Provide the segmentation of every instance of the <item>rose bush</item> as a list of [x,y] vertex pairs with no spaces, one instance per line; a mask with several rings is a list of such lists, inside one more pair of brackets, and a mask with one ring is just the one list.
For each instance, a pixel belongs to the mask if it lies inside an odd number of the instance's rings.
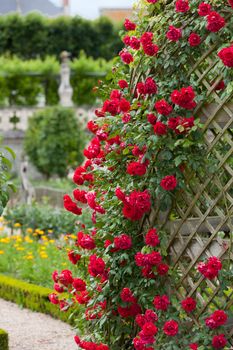
[[[69,308],[74,308],[77,303],[83,305],[83,312],[77,325],[82,334],[74,338],[80,349],[142,350],[163,349],[223,349],[227,342],[227,335],[222,327],[226,324],[228,317],[224,310],[212,310],[215,304],[207,305],[201,321],[197,316],[201,300],[194,295],[187,295],[180,300],[180,293],[176,289],[176,283],[183,275],[172,263],[166,250],[167,235],[161,223],[161,214],[168,219],[174,203],[179,201],[180,194],[187,190],[187,173],[205,172],[208,162],[205,158],[206,148],[202,136],[200,121],[193,115],[196,107],[200,101],[208,101],[208,92],[194,75],[187,74],[193,63],[217,41],[219,48],[229,47],[233,19],[232,10],[227,1],[222,2],[214,1],[210,4],[195,0],[159,1],[142,1],[137,24],[126,19],[125,26],[127,33],[122,33],[122,39],[126,46],[120,53],[109,85],[100,85],[98,89],[104,100],[102,105],[96,112],[96,120],[87,126],[93,134],[93,139],[84,151],[87,160],[83,166],[77,168],[74,174],[74,182],[78,185],[85,185],[87,208],[91,213],[94,228],[88,229],[81,222],[73,252],[82,256],[77,262],[77,277],[66,271],[67,279],[63,279],[64,271],[54,275],[61,310],[65,311]],[[192,272],[196,279],[202,277],[204,283],[221,277],[223,265],[218,257],[201,258]],[[226,86],[230,80],[231,50],[221,51],[215,68],[222,74]],[[82,212],[78,206],[86,201],[78,191],[75,200],[65,195],[64,202],[66,209],[78,215]],[[87,269],[84,291],[75,289],[73,283],[74,278],[78,278],[79,261],[84,261]],[[67,300],[59,299],[59,287],[71,294]],[[220,283],[220,289],[225,288],[224,284]]]

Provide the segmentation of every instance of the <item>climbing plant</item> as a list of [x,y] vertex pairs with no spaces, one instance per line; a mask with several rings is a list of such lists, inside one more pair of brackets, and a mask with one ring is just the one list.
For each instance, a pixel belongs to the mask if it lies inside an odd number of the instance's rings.
[[[183,265],[174,264],[167,223],[176,219],[176,206],[182,214],[183,194],[188,194],[192,205],[197,202],[202,206],[206,205],[203,199],[193,198],[191,189],[200,185],[198,176],[211,177],[217,170],[215,157],[208,152],[199,106],[213,103],[211,91],[218,91],[221,100],[231,101],[233,88],[232,81],[233,53],[232,38],[233,17],[232,13],[233,1],[220,1],[203,2],[199,0],[146,0],[138,2],[137,19],[133,22],[126,18],[125,25],[126,33],[121,33],[125,47],[120,53],[112,72],[112,81],[107,85],[100,85],[98,89],[104,101],[102,107],[95,111],[96,119],[88,123],[88,128],[95,135],[83,153],[87,159],[84,165],[76,169],[73,179],[78,186],[73,193],[73,199],[68,195],[64,195],[64,207],[79,216],[85,204],[92,213],[93,229],[88,229],[80,223],[76,244],[67,254],[73,264],[77,264],[77,276],[73,276],[69,270],[53,273],[55,293],[49,296],[52,303],[59,304],[62,312],[72,307],[77,314],[77,327],[81,334],[74,338],[80,349],[108,350],[131,349],[141,350],[164,349],[170,350],[183,349],[204,350],[230,348],[231,332],[227,326],[231,320],[232,298],[226,303],[227,296],[232,295],[232,260],[230,247],[228,257],[223,259],[219,256],[200,254],[190,269],[189,280],[201,280],[203,288],[194,295],[189,293],[188,287],[178,283],[187,273],[184,267],[187,257],[183,256]],[[218,288],[212,291],[211,303],[206,298],[209,283],[214,281]],[[202,57],[204,74],[196,75],[195,64]],[[85,280],[79,273],[79,266],[84,266],[87,271]],[[59,294],[64,291],[69,292],[70,298],[65,299]],[[202,81],[209,72],[208,83]]]

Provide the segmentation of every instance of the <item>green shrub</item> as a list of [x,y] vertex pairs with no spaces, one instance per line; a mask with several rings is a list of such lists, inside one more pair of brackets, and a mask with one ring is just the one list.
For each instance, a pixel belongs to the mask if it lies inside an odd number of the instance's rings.
[[[6,300],[11,301],[25,308],[38,312],[51,315],[53,317],[72,324],[73,320],[70,317],[71,312],[61,312],[58,306],[51,304],[47,296],[54,291],[50,289],[31,284],[9,277],[0,274],[0,297]],[[1,350],[3,349],[0,347]]]
[[57,175],[64,178],[67,174],[67,168],[73,165],[81,164],[83,157],[81,151],[85,143],[85,135],[73,111],[70,109],[59,107],[55,107],[53,108],[47,108],[36,113],[29,120],[29,125],[25,135],[25,150],[31,161],[38,170],[48,178],[53,175]]
[[35,203],[29,205],[25,204],[18,205],[11,208],[7,208],[4,214],[4,217],[7,222],[7,226],[13,229],[16,223],[20,223],[23,232],[28,228],[42,230],[47,233],[50,229],[53,232],[52,237],[58,237],[62,234],[71,233],[75,233],[75,223],[76,219],[75,216],[65,210],[57,208],[54,208],[48,205]]
[[48,55],[54,55],[58,58],[63,49],[72,53],[73,57],[77,57],[82,49],[87,55],[95,58],[102,57],[106,59],[110,59],[116,55],[122,48],[122,43],[117,34],[120,26],[114,24],[106,18],[101,18],[94,21],[87,20],[80,17],[60,17],[53,19],[49,19],[36,13],[32,13],[26,16],[20,16],[16,14],[12,14],[0,17],[0,54],[4,54],[8,53],[12,55],[17,55],[25,59],[40,57],[45,57]]
[[0,349],[3,350],[7,350],[9,349],[8,342],[8,336],[7,332],[1,329],[0,330]]
[[[59,103],[58,89],[59,85],[60,63],[54,56],[48,56],[43,59],[36,58],[36,59],[23,60],[16,56],[0,56],[0,106],[14,105],[23,106],[34,106],[38,104],[40,96],[44,95],[46,105],[55,105]],[[82,50],[79,56],[70,63],[71,71],[71,84],[74,90],[73,97],[74,104],[79,105],[92,105],[96,104],[96,95],[92,89],[97,84],[99,79],[105,80],[106,75],[111,69],[112,63],[100,58],[96,59],[88,57]]]
[[11,181],[10,180],[10,176],[11,178],[10,172],[12,165],[11,161],[10,161],[6,155],[6,151],[11,154],[11,158],[15,158],[15,154],[14,153],[9,147],[1,145],[1,138],[0,141],[0,215],[2,214],[3,210],[7,203],[9,199],[10,192],[13,188],[14,191],[14,186],[13,186]]

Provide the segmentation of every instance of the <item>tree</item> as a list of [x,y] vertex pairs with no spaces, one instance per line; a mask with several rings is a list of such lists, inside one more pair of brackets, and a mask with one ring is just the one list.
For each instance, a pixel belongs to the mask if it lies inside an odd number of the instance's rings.
[[67,169],[77,163],[81,163],[83,158],[81,151],[85,141],[85,135],[80,124],[77,119],[73,111],[70,109],[59,107],[54,107],[42,110],[36,113],[29,121],[29,125],[25,135],[25,151],[29,157],[30,161],[34,164],[39,171],[49,178],[53,175],[57,175],[63,178],[67,173]]

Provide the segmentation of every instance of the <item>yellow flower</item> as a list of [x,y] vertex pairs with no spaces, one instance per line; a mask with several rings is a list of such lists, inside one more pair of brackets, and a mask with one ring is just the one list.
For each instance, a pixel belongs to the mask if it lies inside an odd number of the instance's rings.
[[45,250],[47,248],[44,246],[42,246],[38,249]]
[[70,237],[71,238],[75,240],[77,239],[77,236],[73,234],[71,234]]
[[4,251],[2,250],[0,250],[0,255],[4,254]]
[[16,228],[18,228],[22,226],[20,223],[15,223],[14,226]]
[[6,228],[3,226],[2,226],[0,227],[0,231],[2,231]]
[[53,230],[48,230],[48,233],[53,233]]
[[17,247],[16,250],[18,251],[22,251],[26,249],[23,247]]
[[33,233],[33,229],[31,228],[27,228],[26,231],[28,234],[32,234]]
[[8,237],[0,239],[0,243],[6,243],[6,244],[10,242],[10,238],[6,238]]
[[1,215],[0,217],[0,222],[3,222],[4,220],[4,219]]
[[29,243],[33,243],[33,241],[29,236],[25,236],[25,242]]
[[48,258],[48,255],[44,253],[45,254],[40,254],[41,258],[44,259]]
[[67,264],[68,263],[64,262],[63,261],[62,266],[67,266]]
[[27,260],[33,260],[34,258],[34,256],[33,255],[30,255],[23,257]]
[[53,239],[49,240],[49,243],[54,243],[55,241],[56,240],[51,240]]

